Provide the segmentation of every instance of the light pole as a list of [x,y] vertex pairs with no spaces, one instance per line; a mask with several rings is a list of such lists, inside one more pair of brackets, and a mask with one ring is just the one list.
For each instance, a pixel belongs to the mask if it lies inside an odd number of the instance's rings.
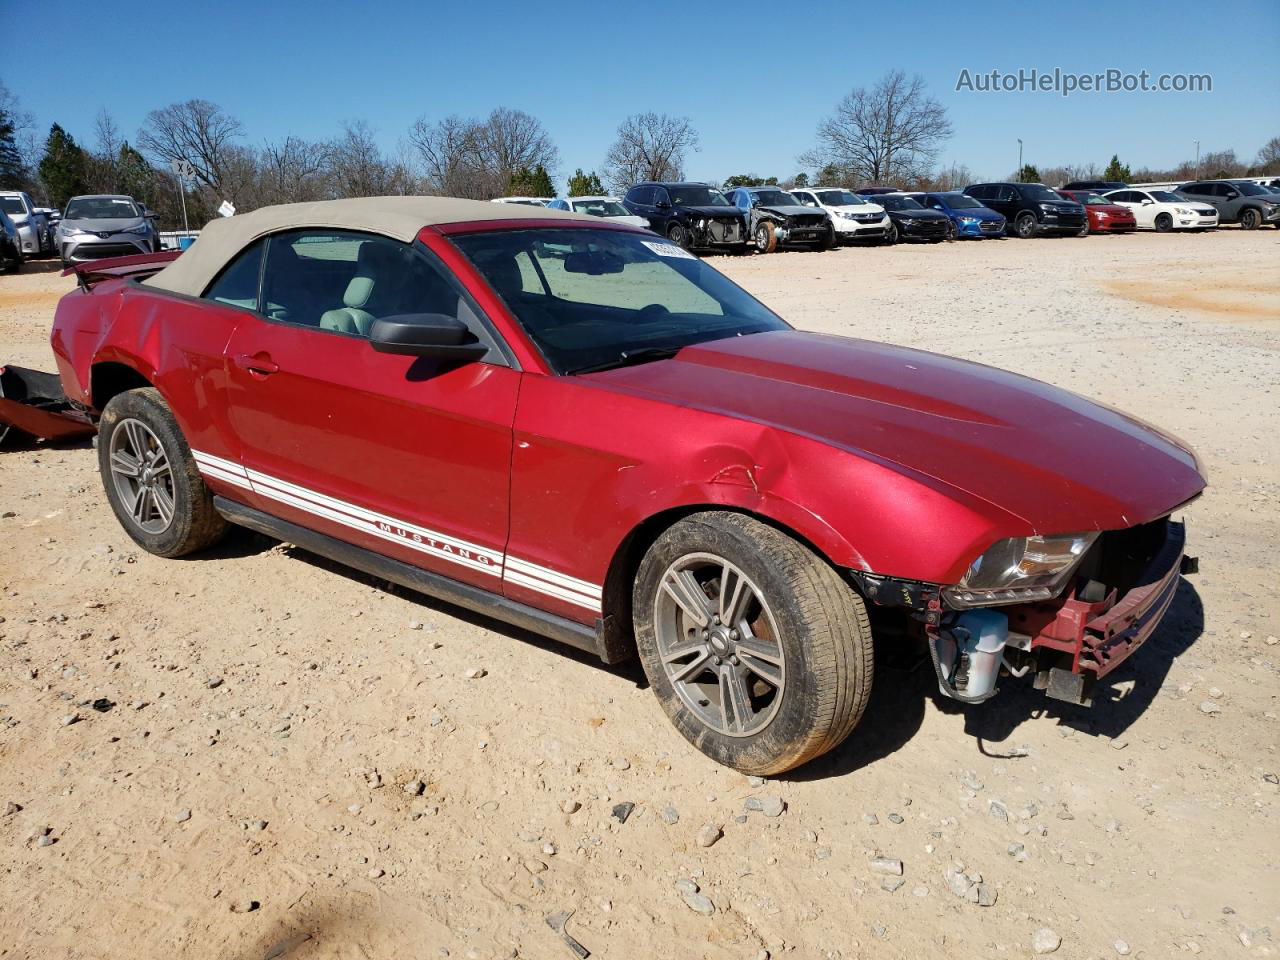
[[1198,181],[1200,177],[1200,141],[1195,139],[1196,155],[1195,165],[1196,169],[1195,177]]
[[1018,183],[1022,181],[1023,162],[1023,142],[1021,138],[1016,138],[1019,145],[1019,148],[1017,174]]

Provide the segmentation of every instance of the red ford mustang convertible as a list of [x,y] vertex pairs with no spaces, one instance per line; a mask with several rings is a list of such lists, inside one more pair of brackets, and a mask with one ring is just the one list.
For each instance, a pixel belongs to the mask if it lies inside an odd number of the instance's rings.
[[715,760],[753,774],[785,771],[838,745],[855,726],[869,697],[873,671],[871,624],[928,646],[942,694],[971,703],[993,695],[999,675],[1031,673],[1050,696],[1085,704],[1094,683],[1130,655],[1157,627],[1184,571],[1183,526],[1169,516],[1205,487],[1197,457],[1171,435],[1061,389],[972,363],[872,342],[799,332],[707,264],[645,230],[555,211],[440,198],[375,198],[273,207],[211,223],[190,251],[78,266],[80,288],[60,301],[52,339],[67,397],[99,423],[98,457],[107,496],[125,531],[146,550],[169,558],[204,548],[238,523],[387,579],[597,653],[612,664],[637,652],[661,704],[683,736]]

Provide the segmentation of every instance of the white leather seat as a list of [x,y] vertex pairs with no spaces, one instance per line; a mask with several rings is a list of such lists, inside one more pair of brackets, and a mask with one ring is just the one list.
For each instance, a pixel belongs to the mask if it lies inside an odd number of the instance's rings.
[[367,337],[370,328],[379,315],[378,303],[394,299],[394,293],[404,282],[401,272],[405,265],[399,252],[393,244],[371,240],[363,243],[359,250],[356,271],[346,288],[343,307],[327,311],[321,315],[319,326],[324,329]]

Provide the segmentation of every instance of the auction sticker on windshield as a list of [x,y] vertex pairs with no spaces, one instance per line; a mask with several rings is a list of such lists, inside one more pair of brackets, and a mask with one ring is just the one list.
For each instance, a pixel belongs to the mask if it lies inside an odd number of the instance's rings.
[[660,256],[696,260],[696,257],[678,246],[669,243],[646,241],[641,241],[644,246]]

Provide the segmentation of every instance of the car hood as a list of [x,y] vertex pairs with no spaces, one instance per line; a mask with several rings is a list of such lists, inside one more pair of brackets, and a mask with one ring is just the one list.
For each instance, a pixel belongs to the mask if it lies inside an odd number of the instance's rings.
[[1196,456],[1177,439],[1135,418],[1065,390],[1023,376],[963,360],[881,343],[788,330],[731,338],[688,347],[670,359],[588,375],[601,385],[660,398],[668,402],[769,425],[899,468],[939,488],[964,491],[1025,522],[1035,533],[1054,534],[1124,528],[1155,519],[1197,495],[1205,485]]
[[922,220],[935,219],[949,220],[950,218],[945,214],[938,211],[926,208],[918,210],[891,210],[887,211],[890,215]]
[[59,225],[75,229],[96,233],[108,232],[113,233],[136,228],[145,222],[144,218],[135,217],[133,218],[86,219],[62,220]]
[[1086,210],[1093,212],[1104,212],[1110,215],[1114,215],[1133,216],[1133,211],[1129,208],[1117,203],[1109,203],[1107,204],[1095,204],[1086,206]]
[[734,206],[675,206],[672,211],[682,211],[693,216],[711,218],[732,216],[741,217],[743,212]]
[[986,220],[1003,220],[1004,216],[996,211],[984,206],[982,207],[958,208],[952,208],[952,215],[959,217],[975,217]]
[[761,211],[770,212],[785,217],[790,217],[825,213],[820,208],[810,207],[799,205],[761,205],[756,208]]
[[604,217],[603,219],[624,224],[649,228],[650,224],[648,219],[643,217],[628,214],[626,215],[615,215]]
[[869,203],[861,205],[844,205],[832,206],[825,208],[829,211],[868,214],[875,214],[883,216],[885,209],[878,204]]

